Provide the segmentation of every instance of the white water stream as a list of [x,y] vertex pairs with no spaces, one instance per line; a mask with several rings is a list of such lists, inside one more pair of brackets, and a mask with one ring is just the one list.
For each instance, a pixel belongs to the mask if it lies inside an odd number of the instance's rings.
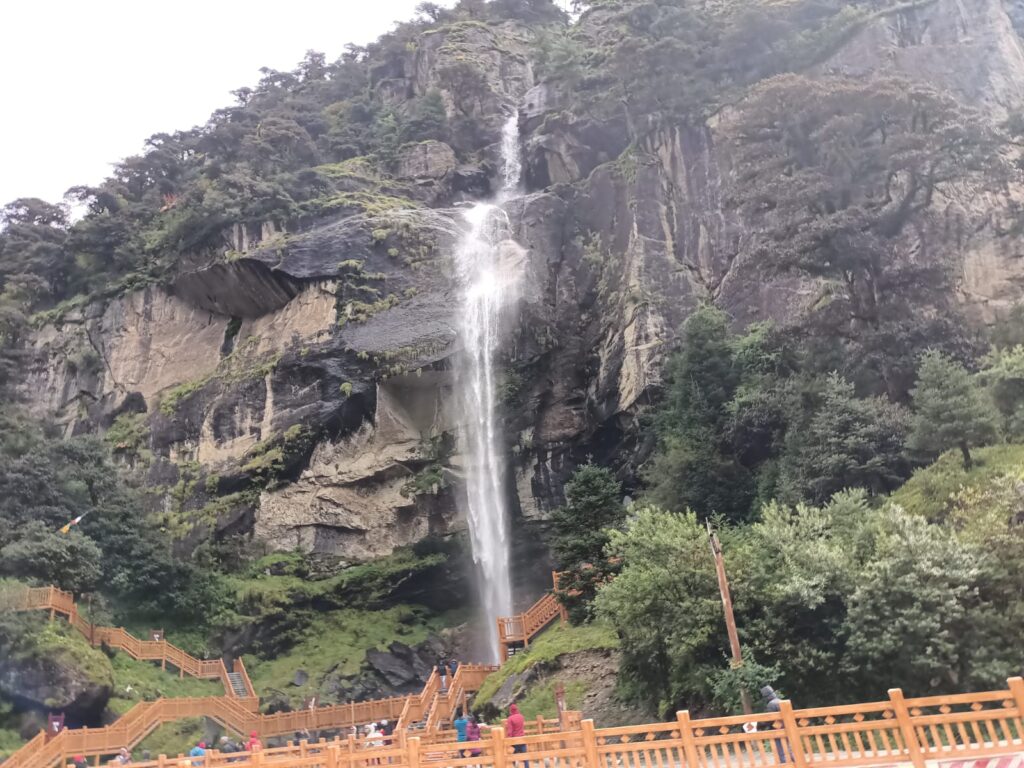
[[465,503],[474,560],[477,566],[480,592],[487,626],[490,652],[497,658],[497,617],[512,614],[509,545],[509,527],[504,479],[505,461],[496,389],[499,383],[496,361],[503,329],[508,326],[508,311],[517,305],[522,277],[522,250],[511,238],[509,219],[502,206],[518,189],[521,170],[517,116],[511,116],[502,131],[502,187],[494,203],[477,203],[462,212],[468,227],[457,243],[455,257],[462,291],[459,329],[464,348],[455,376],[463,424],[461,452],[464,457],[466,494]]

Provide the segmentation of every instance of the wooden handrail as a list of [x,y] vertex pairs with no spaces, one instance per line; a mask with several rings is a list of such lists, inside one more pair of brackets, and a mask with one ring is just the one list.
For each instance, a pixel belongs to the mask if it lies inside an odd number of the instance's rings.
[[[528,646],[531,639],[541,631],[557,617],[564,622],[567,617],[564,607],[553,592],[547,592],[525,612],[509,617],[497,618],[499,654],[501,662],[507,660],[511,646],[518,643]],[[560,573],[552,571],[553,590],[558,592]]]
[[[122,627],[110,627],[95,625],[82,617],[71,593],[50,586],[41,588],[26,588],[20,591],[9,591],[3,597],[1,606],[11,610],[49,610],[52,617],[57,614],[66,616],[70,624],[94,646],[106,645],[111,648],[123,651],[136,660],[159,661],[163,667],[169,664],[178,669],[180,675],[206,679],[221,679],[228,697],[235,695],[227,677],[227,671],[222,660],[201,660],[163,639],[159,640],[139,640]],[[242,665],[241,669],[246,681],[246,687],[250,697],[256,696]]]
[[[797,768],[853,768],[907,764],[915,768],[925,768],[929,761],[966,760],[1017,753],[1024,749],[1024,679],[1008,679],[1008,689],[978,693],[905,699],[898,689],[891,690],[886,701],[798,710],[784,700],[779,712],[692,720],[689,712],[681,711],[673,721],[602,729],[568,711],[562,722],[577,730],[548,731],[548,720],[534,725],[524,737],[506,738],[503,727],[492,727],[486,738],[471,745],[479,755],[462,756],[469,744],[457,741],[451,730],[422,737],[399,738],[381,747],[359,740],[303,743],[269,750],[259,755],[209,753],[203,762],[204,768],[258,768],[271,762],[276,768],[362,768],[377,765],[417,768],[429,764],[462,768],[525,768],[526,760],[535,765],[579,765],[595,768],[622,766],[678,766],[682,768],[712,768],[716,766],[760,766],[764,768],[787,764]],[[164,760],[137,764],[132,768],[167,768]]]
[[159,661],[177,668],[181,675],[221,679],[227,692],[225,696],[165,699],[137,704],[113,724],[104,728],[65,730],[48,740],[42,731],[5,761],[4,768],[53,768],[71,755],[100,756],[114,754],[123,746],[132,747],[163,723],[191,717],[209,717],[227,729],[243,735],[255,730],[264,738],[304,731],[344,729],[383,719],[404,721],[410,724],[423,718],[431,707],[438,704],[446,714],[465,693],[476,690],[496,666],[462,664],[456,674],[457,691],[450,690],[440,697],[440,679],[435,669],[419,694],[265,715],[257,714],[259,701],[241,658],[233,660],[232,671],[242,675],[247,696],[235,696],[224,660],[200,660],[163,639],[156,641],[140,640],[121,627],[105,627],[94,625],[81,616],[72,594],[51,587],[4,591],[0,596],[0,609],[23,610],[49,610],[52,616],[63,615],[93,645],[107,644],[137,659]]

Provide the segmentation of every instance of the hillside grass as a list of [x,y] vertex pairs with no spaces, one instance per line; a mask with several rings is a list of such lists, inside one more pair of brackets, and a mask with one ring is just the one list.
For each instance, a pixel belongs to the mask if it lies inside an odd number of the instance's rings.
[[[615,650],[619,648],[618,638],[613,628],[605,624],[593,623],[588,625],[576,626],[557,624],[546,630],[533,641],[527,650],[515,654],[502,667],[487,678],[476,695],[476,702],[488,702],[512,675],[521,674],[536,664],[553,662],[563,655],[589,650]],[[528,716],[526,706],[530,707],[534,717],[539,713],[548,711],[540,703],[543,699],[545,686],[540,685],[519,703],[524,716]],[[571,709],[570,686],[566,686],[567,702]],[[581,700],[585,691],[581,689],[573,693]]]
[[139,761],[144,759],[144,752],[148,752],[151,759],[157,759],[159,755],[176,756],[187,753],[199,741],[206,737],[203,718],[189,718],[161,725],[137,745],[132,751],[133,760]]
[[134,660],[125,653],[117,652],[111,660],[115,685],[108,706],[119,717],[140,701],[151,701],[161,698],[220,696],[224,693],[223,687],[218,680],[199,679],[187,676],[179,679],[177,670],[172,668],[164,670],[156,663]]
[[899,505],[909,512],[923,516],[932,521],[942,521],[949,512],[953,495],[963,488],[985,486],[998,477],[1010,473],[1020,473],[1024,466],[1024,444],[1006,444],[971,450],[974,463],[970,470],[964,470],[959,450],[947,452],[930,465],[917,470],[909,480],[889,497],[890,503]]
[[[546,718],[555,718],[559,716],[555,695],[558,680],[553,678],[542,683],[530,686],[525,695],[518,698],[516,702],[525,719],[532,720],[539,716]],[[582,710],[583,701],[588,689],[584,681],[575,680],[563,683],[567,710]]]
[[[403,605],[379,610],[343,609],[314,614],[311,621],[303,628],[301,639],[286,652],[269,660],[248,655],[243,658],[257,693],[264,694],[272,690],[281,692],[295,705],[301,705],[306,697],[317,692],[323,678],[331,672],[343,677],[358,674],[365,660],[367,651],[374,649],[384,650],[395,640],[411,646],[423,642],[430,634],[463,622],[470,616],[463,610],[437,614],[417,605]],[[308,674],[308,681],[302,686],[292,685],[295,675],[299,668]]]

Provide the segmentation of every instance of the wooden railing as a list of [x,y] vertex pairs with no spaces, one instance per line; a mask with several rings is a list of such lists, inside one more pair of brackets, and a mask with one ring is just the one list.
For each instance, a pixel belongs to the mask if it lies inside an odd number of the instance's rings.
[[222,679],[227,696],[165,699],[139,703],[111,725],[104,728],[65,730],[49,739],[42,731],[5,761],[4,768],[52,768],[76,754],[92,757],[114,754],[123,746],[132,747],[163,723],[194,717],[209,717],[226,729],[246,737],[253,730],[265,738],[308,731],[341,730],[385,719],[410,725],[423,719],[434,704],[443,715],[453,710],[451,702],[464,700],[466,694],[477,690],[483,681],[497,667],[461,664],[453,682],[459,688],[440,695],[440,678],[434,670],[420,694],[263,715],[257,713],[259,701],[241,658],[234,661],[232,671],[241,674],[248,695],[243,697],[235,696],[223,660],[200,660],[162,639],[158,641],[141,641],[122,628],[95,626],[81,616],[71,594],[53,587],[2,591],[0,595],[0,610],[49,610],[52,617],[63,615],[93,645],[105,644],[137,659],[159,661],[177,668],[181,675]]
[[479,689],[484,680],[492,673],[499,668],[495,666],[462,664],[458,666],[456,673],[450,680],[446,691],[439,691],[435,696],[429,708],[426,719],[425,727],[428,732],[438,731],[444,722],[448,722],[453,718],[455,711],[461,707],[465,709],[468,693]]
[[[511,617],[501,617],[497,619],[499,654],[501,662],[506,661],[512,647],[520,643],[524,646],[528,646],[531,639],[555,619],[559,618],[564,622],[567,618],[564,606],[553,593],[549,592],[544,595],[525,612]],[[557,592],[559,574],[552,571],[553,588]]]
[[[188,676],[205,679],[220,679],[227,695],[235,696],[227,674],[227,669],[222,659],[212,660],[201,660],[163,639],[157,640],[139,640],[122,627],[110,627],[95,625],[82,616],[71,593],[50,586],[5,592],[0,607],[12,610],[48,610],[52,618],[58,615],[65,616],[71,625],[93,646],[104,645],[123,652],[137,660],[158,661],[164,669],[169,665],[177,669],[181,677]],[[247,709],[254,712],[258,707],[258,700],[243,665],[236,660],[234,671],[243,673],[248,695],[237,699]]]
[[[915,768],[926,768],[926,761],[949,759],[965,760],[1024,751],[1024,679],[1010,678],[1007,690],[905,700],[900,689],[890,690],[888,700],[854,705],[796,710],[785,700],[777,713],[693,720],[684,710],[671,722],[597,730],[591,720],[579,720],[577,729],[542,733],[507,739],[501,727],[492,728],[483,741],[432,743],[417,736],[400,736],[382,747],[367,746],[355,740],[297,744],[246,756],[211,754],[193,764],[205,768],[233,768],[258,768],[269,763],[284,768],[366,768],[383,764],[395,768],[420,768],[425,765],[442,765],[446,768],[527,768],[527,764],[557,768],[771,768],[785,764],[794,768],[878,766],[908,763]],[[140,765],[136,768],[166,768],[167,757]],[[468,749],[480,750],[478,755],[466,754]]]
[[399,716],[396,726],[396,730],[403,730],[420,722],[428,712],[431,705],[440,689],[440,677],[435,669],[431,673],[421,693],[417,695],[412,695],[408,697]]
[[[3,592],[0,596],[0,609],[23,610],[50,610],[50,616],[66,615],[72,626],[94,645],[105,644],[124,651],[134,658],[157,661],[176,668],[179,674],[202,678],[220,678],[228,695],[190,698],[168,698],[140,702],[111,726],[65,730],[50,738],[42,731],[5,761],[4,768],[49,768],[66,762],[71,754],[97,758],[115,753],[124,746],[133,746],[163,724],[184,718],[207,717],[226,729],[244,736],[255,730],[263,738],[308,731],[345,729],[384,719],[412,724],[421,721],[434,705],[445,713],[450,691],[444,693],[444,703],[440,702],[440,679],[434,670],[420,694],[354,702],[341,705],[267,715],[257,715],[259,700],[241,658],[234,660],[232,671],[240,674],[245,682],[247,696],[234,696],[223,660],[203,660],[191,655],[164,640],[140,640],[122,628],[94,626],[81,615],[72,595],[52,587]],[[464,664],[456,674],[460,695],[476,690],[486,677],[498,668]]]

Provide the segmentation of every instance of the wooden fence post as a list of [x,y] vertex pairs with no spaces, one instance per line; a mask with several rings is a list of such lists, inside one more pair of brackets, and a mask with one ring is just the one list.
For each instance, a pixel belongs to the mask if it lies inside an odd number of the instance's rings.
[[420,737],[416,736],[408,739],[406,743],[407,761],[408,768],[419,768],[420,764]]
[[687,710],[677,711],[677,722],[679,727],[682,746],[685,759],[686,768],[697,768],[700,764],[689,711]]
[[593,719],[585,719],[581,721],[581,737],[585,758],[585,765],[589,768],[598,768],[599,764],[599,757],[597,749],[597,741]]
[[491,728],[491,735],[493,758],[493,768],[506,768],[507,764],[507,758],[505,736],[503,728],[499,726]]
[[925,768],[925,763],[905,701],[902,689],[896,688],[888,691],[895,715],[905,744],[907,749],[909,758],[915,768]]
[[1024,678],[1018,676],[1007,679],[1008,686],[1018,711],[1018,738],[1024,738]]
[[[807,764],[799,729],[793,710],[791,701],[787,699],[780,702],[780,713],[782,717],[785,734],[785,741],[789,741],[789,754],[796,768],[806,768]],[[916,768],[923,768],[923,766],[916,766]]]
[[337,768],[339,747],[335,744],[328,747],[326,751],[326,768]]

